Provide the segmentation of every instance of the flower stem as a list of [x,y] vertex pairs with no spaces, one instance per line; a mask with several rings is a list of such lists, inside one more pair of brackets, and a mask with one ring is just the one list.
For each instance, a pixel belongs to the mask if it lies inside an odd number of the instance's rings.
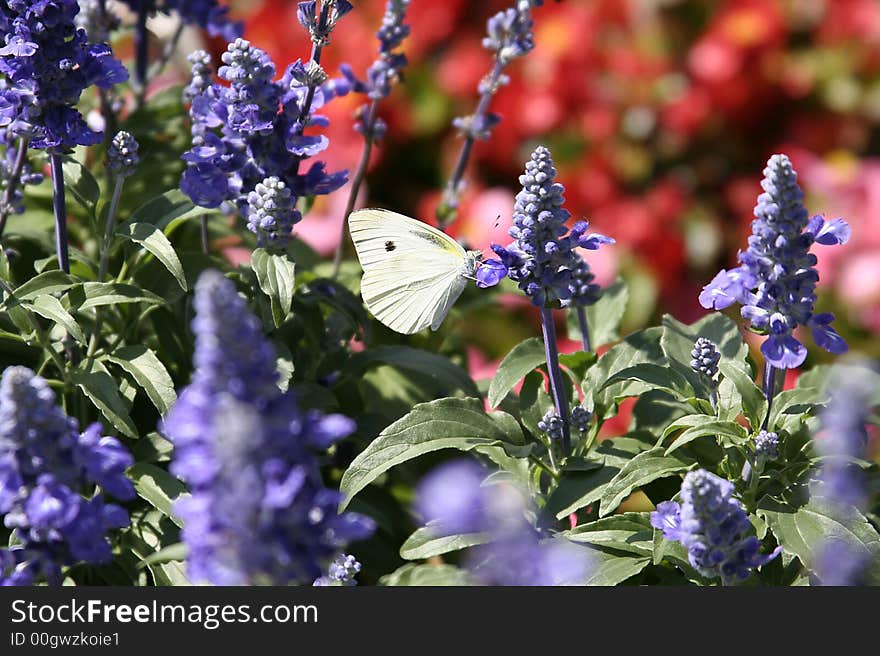
[[138,12],[137,20],[134,37],[135,47],[135,58],[134,83],[137,99],[138,106],[142,106],[146,91],[147,77],[149,54],[149,36],[147,28],[147,11],[146,6],[142,5]]
[[[109,259],[110,247],[121,195],[125,179],[123,175],[117,175],[106,222],[100,257],[98,277],[98,281],[103,283],[106,277]],[[96,311],[95,326],[89,341],[87,352],[87,357],[91,358],[97,347],[103,321],[102,307],[97,307]]]
[[376,120],[378,116],[379,99],[374,99],[369,107],[365,124],[366,128],[364,134],[364,144],[359,162],[353,178],[351,187],[341,226],[340,237],[334,256],[333,268],[331,277],[335,279],[338,275],[340,267],[347,229],[348,218],[355,206],[360,189],[365,177],[371,154],[373,143],[373,137]]
[[541,313],[542,326],[547,364],[550,383],[556,409],[563,423],[563,449],[565,453],[569,453],[571,440],[570,435],[570,419],[567,396],[563,384],[562,374],[560,369],[556,331],[552,310],[548,308],[542,308]]
[[56,251],[60,269],[66,273],[70,273],[69,255],[68,250],[67,217],[62,157],[61,153],[53,153],[50,158],[53,187],[53,207],[55,219],[56,237]]
[[[439,228],[444,229],[457,217],[457,208],[461,193],[461,183],[475,142],[475,138],[472,131],[466,137],[459,154],[458,159],[450,179],[444,191],[442,201],[436,212]],[[480,97],[473,119],[476,124],[487,113],[491,99],[497,89],[498,83],[506,64],[499,58],[497,58],[489,81]]]
[[203,214],[200,218],[200,224],[201,244],[202,250],[204,254],[208,254],[209,252],[208,218],[208,214]]
[[584,307],[578,306],[576,311],[581,334],[582,340],[582,347],[585,352],[591,352],[592,350],[591,346],[590,331],[585,309]]
[[777,382],[777,377],[778,370],[767,362],[765,364],[763,383],[763,390],[767,400],[767,411],[762,424],[762,429],[767,431],[773,402],[776,394]]
[[15,193],[17,189],[24,166],[27,160],[27,153],[29,141],[25,136],[19,139],[18,149],[12,171],[7,182],[7,187],[4,192],[0,207],[0,237],[2,237],[7,221],[9,215],[12,211],[12,204]]

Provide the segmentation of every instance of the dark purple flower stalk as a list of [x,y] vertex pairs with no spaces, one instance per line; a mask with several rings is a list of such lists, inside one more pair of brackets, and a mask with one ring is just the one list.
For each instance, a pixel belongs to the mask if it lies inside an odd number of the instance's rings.
[[4,155],[0,161],[0,189],[2,189],[2,198],[0,198],[0,237],[2,237],[9,216],[13,213],[19,214],[24,212],[22,187],[29,184],[38,184],[42,182],[43,174],[32,170],[27,160],[28,146],[28,141],[27,137],[21,137],[14,144],[8,144]]
[[[34,585],[42,578],[52,585],[61,585],[62,567],[80,562],[103,563],[111,559],[111,547],[106,535],[108,530],[128,526],[128,515],[121,507],[104,501],[103,492],[123,500],[134,498],[134,489],[124,472],[134,462],[129,453],[115,438],[103,436],[101,424],[92,424],[81,434],[75,420],[66,416],[55,404],[55,395],[44,380],[25,367],[10,367],[5,370],[0,381],[0,515],[4,515],[4,525],[14,531],[16,546],[0,550],[0,585]],[[102,489],[97,495],[93,492],[95,484]]]
[[569,231],[566,224],[571,215],[564,208],[564,187],[555,181],[557,173],[549,149],[539,145],[533,152],[519,180],[523,187],[516,199],[510,236],[515,240],[506,247],[493,245],[493,249],[500,259],[483,262],[477,272],[478,286],[485,287],[498,283],[505,273],[540,308],[548,371],[557,412],[565,424],[563,446],[567,453],[570,448],[570,437],[568,403],[559,366],[557,340],[552,309],[569,305],[573,300],[589,296],[589,290],[584,294],[583,261],[574,249],[578,247],[594,250],[615,240],[596,234],[587,234],[588,222],[579,222]]
[[462,180],[476,140],[489,140],[492,130],[501,120],[500,116],[489,112],[490,102],[499,89],[510,81],[503,73],[512,60],[526,55],[534,48],[532,28],[533,24],[531,13],[532,8],[543,5],[543,0],[516,0],[513,7],[495,14],[487,21],[487,35],[483,40],[483,46],[495,54],[492,72],[479,83],[479,100],[473,115],[455,118],[453,124],[465,138],[457,161],[450,178],[444,190],[442,199],[436,213],[439,225],[442,229],[455,219],[463,187]]
[[380,43],[379,57],[368,69],[366,82],[356,79],[348,65],[343,67],[343,71],[352,83],[354,92],[365,93],[371,101],[357,109],[358,121],[354,128],[364,136],[364,144],[354,176],[341,227],[340,239],[334,255],[333,275],[334,279],[339,271],[349,216],[353,210],[366,173],[374,143],[378,144],[388,128],[378,115],[379,103],[391,94],[392,84],[401,78],[403,68],[407,63],[405,54],[395,51],[409,34],[411,28],[403,23],[411,0],[388,0],[383,18],[382,26],[377,34]]
[[55,222],[55,231],[56,253],[60,270],[70,274],[67,225],[67,217],[65,191],[63,172],[62,155],[53,152],[50,156],[50,161],[53,189],[53,210]]
[[216,271],[206,271],[196,285],[193,330],[196,336],[193,378],[167,416],[161,428],[175,446],[171,471],[187,483],[193,495],[175,506],[184,521],[183,538],[188,548],[188,568],[191,579],[226,585],[310,583],[322,575],[330,561],[352,541],[365,538],[374,530],[372,520],[354,513],[337,513],[341,494],[323,485],[316,453],[352,432],[355,423],[346,417],[301,409],[295,395],[279,391],[274,349],[264,335],[259,320],[249,312],[232,283]]
[[459,460],[438,467],[421,481],[416,492],[416,509],[437,536],[471,533],[488,534],[489,541],[470,550],[465,562],[472,577],[482,585],[523,586],[541,586],[578,584],[589,574],[590,560],[587,551],[563,539],[542,540],[540,535],[526,520],[527,506],[523,492],[508,484],[489,483],[485,481],[487,472],[473,461]]

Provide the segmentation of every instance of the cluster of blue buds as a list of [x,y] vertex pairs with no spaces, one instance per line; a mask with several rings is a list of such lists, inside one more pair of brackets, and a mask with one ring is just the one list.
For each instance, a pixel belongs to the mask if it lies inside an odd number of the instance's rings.
[[296,200],[284,183],[276,177],[270,177],[259,183],[248,196],[248,229],[257,235],[257,242],[260,247],[272,246],[285,247],[290,233],[294,225],[301,219],[301,215],[295,206]]
[[541,421],[538,422],[538,428],[547,435],[551,441],[560,441],[563,437],[563,422],[556,409],[551,407],[544,415]]
[[757,459],[764,462],[774,460],[779,457],[779,438],[778,433],[762,430],[754,437],[754,452]]
[[[101,424],[93,424],[81,433],[75,420],[66,416],[55,404],[55,396],[47,382],[25,367],[9,367],[3,373],[0,383],[0,515],[4,515],[4,525],[13,531],[15,547],[0,549],[0,585],[32,585],[43,579],[52,585],[61,585],[62,567],[80,562],[98,564],[110,561],[111,548],[107,535],[108,530],[129,526],[129,517],[123,507],[104,501],[104,492],[124,501],[134,497],[134,488],[124,472],[134,462],[128,451],[113,437],[103,436]],[[101,490],[94,494],[96,484]]]
[[140,160],[138,154],[139,145],[135,138],[129,133],[125,131],[120,131],[114,137],[108,147],[107,154],[107,167],[110,172],[117,176],[128,177],[132,175],[136,170]]
[[425,477],[417,489],[417,510],[437,536],[466,533],[483,533],[489,536],[488,542],[472,549],[465,562],[474,581],[484,585],[538,586],[580,584],[589,573],[590,561],[588,551],[563,539],[545,541],[525,519],[527,509],[522,492],[509,484],[491,484],[484,481],[487,472],[474,462],[463,460],[442,465]]
[[[410,33],[410,26],[404,23],[411,0],[388,0],[383,18],[382,25],[376,34],[380,44],[379,56],[367,70],[366,80],[362,81],[356,78],[350,66],[344,64],[341,69],[351,83],[353,91],[366,94],[370,100],[376,102],[390,95],[393,84],[402,78],[402,70],[407,64],[407,58],[403,53],[396,50]],[[365,135],[369,133],[374,141],[380,141],[388,128],[381,119],[372,116],[373,126],[369,125],[371,109],[371,104],[367,103],[357,110],[357,122],[355,127],[358,132]]]
[[263,333],[259,320],[250,313],[232,283],[216,271],[205,271],[196,285],[193,330],[196,336],[195,370],[191,383],[182,392],[160,428],[175,445],[171,471],[189,485],[192,495],[179,501],[174,508],[184,521],[183,538],[188,548],[188,571],[192,580],[224,585],[310,583],[322,575],[327,565],[349,542],[369,537],[375,527],[369,518],[353,513],[338,514],[339,492],[324,486],[316,453],[353,432],[354,422],[341,415],[327,415],[302,409],[293,393],[279,390],[274,348]]
[[106,89],[129,78],[126,69],[113,55],[107,43],[90,43],[85,31],[76,27],[75,20],[80,8],[75,0],[6,0],[0,3],[0,34],[5,36],[0,52],[0,73],[6,78],[0,89],[0,130],[5,133],[4,140],[8,144],[15,138],[28,139],[30,147],[57,152],[64,152],[78,145],[93,145],[101,141],[102,134],[92,130],[76,107],[83,91],[93,85]]
[[[307,126],[327,126],[327,118],[311,113],[339,95],[347,94],[350,86],[345,79],[327,80],[319,67],[304,65],[300,60],[290,65],[281,79],[274,82],[275,67],[266,53],[241,38],[229,45],[217,74],[230,85],[206,84],[210,74],[204,53],[197,53],[192,60],[194,73],[186,93],[192,97],[191,107],[193,147],[182,156],[188,165],[181,181],[181,189],[199,206],[248,213],[248,194],[267,178],[278,178],[295,198],[332,193],[347,181],[348,171],[328,173],[323,162],[317,161],[304,171],[300,171],[301,162],[324,151],[330,145],[327,137],[321,134],[303,135]],[[298,215],[290,215],[296,222]],[[316,79],[324,81],[316,85]]]
[[818,215],[810,218],[802,202],[803,194],[797,182],[797,175],[786,155],[772,155],[764,169],[763,192],[758,198],[748,249],[739,254],[740,267],[719,272],[700,294],[699,301],[705,308],[723,309],[736,302],[742,304],[741,314],[755,330],[768,334],[761,348],[768,364],[778,369],[798,368],[806,358],[807,348],[792,335],[797,326],[809,327],[817,344],[831,353],[840,354],[847,350],[847,345],[831,326],[834,316],[829,313],[814,314],[815,289],[819,276],[815,268],[817,257],[809,252],[814,243],[825,245],[844,244],[850,237],[850,228],[843,219],[826,220]]
[[221,37],[227,41],[231,41],[243,34],[243,24],[238,21],[232,21],[229,17],[229,7],[222,5],[216,0],[121,0],[126,4],[136,13],[145,12],[148,16],[156,13],[177,14],[184,24],[197,26],[205,29],[210,36]]
[[691,353],[692,358],[690,364],[692,370],[698,373],[701,373],[710,379],[714,378],[718,372],[718,365],[721,359],[721,355],[716,344],[707,338],[701,337],[696,340]]
[[614,243],[613,239],[597,234],[587,234],[588,222],[577,222],[570,231],[565,227],[570,215],[564,208],[563,186],[555,181],[557,173],[549,149],[539,145],[533,152],[519,181],[523,187],[516,197],[513,220],[510,235],[515,241],[508,246],[491,246],[501,260],[489,260],[477,270],[477,286],[486,287],[499,283],[505,274],[539,307],[559,306],[571,301],[573,289],[577,290],[580,282],[575,273],[580,270],[581,257],[575,251],[576,246],[594,251],[604,244]]
[[590,421],[592,416],[592,413],[581,405],[576,405],[571,412],[571,426],[582,434],[588,430]]
[[572,271],[572,279],[570,285],[570,297],[562,304],[567,307],[585,307],[595,304],[601,296],[602,292],[601,287],[595,282],[595,276],[586,260],[575,251],[576,263]]
[[686,473],[680,492],[682,503],[668,501],[660,503],[650,517],[651,525],[662,531],[665,538],[679,542],[687,548],[690,564],[702,575],[711,578],[720,577],[724,585],[747,579],[751,570],[769,562],[780,553],[781,547],[766,555],[759,554],[761,543],[754,535],[749,535],[751,524],[741,502],[733,496],[734,487],[731,482],[703,469]]
[[360,571],[362,567],[360,562],[352,555],[340,554],[329,566],[327,574],[315,580],[313,586],[323,587],[332,586],[357,586],[356,576]]

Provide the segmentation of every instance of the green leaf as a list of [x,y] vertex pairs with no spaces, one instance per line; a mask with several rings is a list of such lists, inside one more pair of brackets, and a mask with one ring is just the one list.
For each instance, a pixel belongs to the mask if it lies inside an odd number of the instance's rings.
[[665,450],[661,447],[640,453],[625,464],[604,490],[600,500],[600,517],[606,516],[613,512],[633,491],[646,485],[652,481],[689,470],[695,463],[691,460],[682,459],[676,456],[663,455]]
[[517,434],[511,432],[513,427],[519,428],[515,421],[511,423],[498,419],[502,417],[509,418],[505,413],[486,414],[481,401],[474,399],[448,398],[416,405],[411,412],[385,429],[366,449],[356,456],[340,481],[340,490],[344,496],[340,506],[341,512],[356,494],[388,469],[427,453],[443,449],[451,448],[468,451],[480,446],[501,446],[512,455],[528,452],[531,447],[525,447],[521,433]]
[[138,439],[138,432],[130,417],[116,382],[100,365],[94,365],[91,370],[78,370],[71,373],[71,381],[81,389],[86,396],[108,421],[114,427],[124,435],[133,439]]
[[345,366],[346,374],[359,378],[372,366],[379,364],[386,364],[401,370],[414,372],[428,377],[450,393],[455,390],[461,390],[469,396],[480,397],[479,390],[466,371],[452,362],[447,358],[431,352],[407,346],[395,346],[387,345],[373,348],[351,355]]
[[621,551],[630,552],[642,556],[653,556],[653,528],[650,524],[648,512],[629,512],[612,516],[578,526],[572,530],[564,532],[565,537],[573,542],[611,548]]
[[155,256],[176,280],[180,287],[186,292],[187,284],[182,264],[170,241],[158,227],[149,223],[128,223],[121,226],[116,230],[116,234],[140,245]]
[[603,386],[606,380],[618,372],[641,363],[650,363],[659,364],[666,361],[660,346],[662,331],[658,326],[633,333],[600,357],[595,365],[590,368],[584,381],[584,390],[592,401],[594,410],[599,417],[606,418],[613,416],[617,412],[614,408],[617,399],[638,395],[649,390],[649,386],[637,381],[623,381],[611,386]]
[[551,493],[543,510],[545,514],[560,519],[599,500],[607,486],[631,458],[651,447],[644,442],[629,437],[619,437],[601,442],[590,456],[596,460],[586,461],[597,464],[598,468],[587,470],[580,468],[573,470],[566,464],[556,488]]
[[384,586],[466,586],[474,584],[466,572],[452,565],[444,564],[437,565],[408,563],[391,573],[380,578],[377,584]]
[[132,345],[116,349],[106,360],[119,366],[131,375],[144,390],[160,414],[164,415],[177,399],[173,382],[165,367],[152,350],[142,345]]
[[786,390],[776,395],[771,410],[768,425],[768,430],[777,432],[781,431],[796,432],[798,426],[806,421],[808,417],[813,416],[818,408],[822,405],[823,396],[817,389],[806,387],[799,387],[792,390]]
[[[620,337],[620,327],[626,308],[629,297],[628,287],[622,279],[618,278],[613,284],[603,290],[601,297],[595,304],[587,307],[585,311],[590,332],[591,345],[594,349],[599,346],[617,341]],[[570,309],[567,318],[567,326],[569,338],[576,341],[581,341],[581,334],[576,312]]]
[[98,183],[89,171],[79,162],[71,158],[65,158],[62,166],[66,189],[70,190],[77,200],[90,214],[94,214],[95,208],[100,198],[100,189]]
[[173,514],[173,503],[183,495],[187,494],[185,485],[165,470],[148,463],[137,463],[128,469],[128,475],[132,480],[137,494],[179,526],[183,525],[180,519]]
[[185,561],[187,556],[187,548],[185,543],[175,543],[159,550],[143,559],[142,564],[144,566],[167,563],[176,561],[181,562]]
[[191,200],[179,189],[174,189],[152,199],[134,211],[126,225],[131,224],[143,223],[155,225],[167,235],[181,222],[200,216],[208,211],[193,204]]
[[35,276],[15,289],[15,295],[21,301],[27,301],[32,300],[38,296],[44,294],[53,294],[65,291],[73,287],[75,283],[73,279],[62,271],[56,270],[51,270]]
[[0,279],[11,283],[11,273],[9,260],[7,255],[5,249],[0,248]]
[[490,384],[488,399],[489,407],[498,407],[505,397],[525,375],[532,371],[537,367],[546,363],[546,358],[543,341],[538,338],[529,338],[516,345],[501,362],[497,371]]
[[659,389],[667,392],[679,399],[687,399],[694,393],[688,381],[679,374],[675,370],[661,364],[641,363],[617,372],[608,378],[600,388],[600,391],[610,386],[618,383],[631,381],[643,383],[651,390]]
[[799,558],[806,567],[815,573],[821,549],[831,541],[843,543],[856,559],[862,557],[873,566],[875,575],[880,575],[878,560],[880,556],[880,536],[870,522],[854,506],[843,513],[837,511],[824,499],[815,496],[807,504],[796,508],[765,496],[759,503],[757,514],[764,518],[784,551]]
[[589,586],[614,586],[636,575],[651,563],[651,556],[640,556],[630,553],[610,549],[598,548],[591,548],[589,576],[582,584]]
[[[698,438],[709,436],[716,438],[724,436],[729,438],[736,444],[743,444],[748,438],[748,433],[743,427],[735,422],[729,421],[712,420],[704,415],[691,415],[700,423],[691,426],[682,432],[665,451],[665,455],[669,455],[677,449]],[[676,421],[670,428],[680,428],[680,421]],[[667,428],[667,433],[672,432]]]
[[450,535],[437,535],[436,525],[428,524],[427,526],[419,528],[407,539],[400,549],[400,556],[407,560],[419,560],[486,543],[491,540],[491,535],[484,533],[477,533]]
[[662,320],[663,332],[661,344],[667,357],[689,366],[693,346],[698,338],[704,337],[716,344],[723,358],[744,361],[748,353],[748,347],[744,342],[738,325],[725,315],[717,312],[707,315],[689,326],[680,322],[670,315],[664,315]]
[[103,283],[97,282],[87,282],[72,289],[68,295],[72,307],[76,308],[81,311],[95,307],[131,303],[145,303],[157,305],[164,304],[164,300],[160,297],[153,293],[133,285],[110,282]]
[[85,342],[85,337],[81,328],[74,317],[68,313],[61,303],[56,297],[46,294],[41,294],[35,298],[26,306],[31,310],[37,314],[60,325],[77,341],[83,345]]
[[733,360],[722,360],[719,365],[721,375],[731,380],[742,399],[744,413],[751,423],[752,428],[756,428],[761,425],[767,410],[767,401],[762,390],[755,384],[747,363]]
[[273,317],[276,327],[280,327],[286,318],[290,310],[295,289],[295,263],[285,254],[273,254],[259,247],[253,252],[251,264],[256,275],[260,288],[270,299]]

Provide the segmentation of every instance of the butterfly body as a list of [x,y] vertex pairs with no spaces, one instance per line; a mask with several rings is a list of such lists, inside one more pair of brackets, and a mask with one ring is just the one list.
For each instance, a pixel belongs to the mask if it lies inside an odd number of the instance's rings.
[[481,257],[479,251],[467,251],[452,238],[425,223],[397,213],[379,209],[364,209],[352,213],[349,218],[349,229],[364,273],[361,283],[361,293],[367,307],[378,320],[393,330],[405,334],[411,334],[429,327],[436,331],[466,286],[469,279],[474,279]]

